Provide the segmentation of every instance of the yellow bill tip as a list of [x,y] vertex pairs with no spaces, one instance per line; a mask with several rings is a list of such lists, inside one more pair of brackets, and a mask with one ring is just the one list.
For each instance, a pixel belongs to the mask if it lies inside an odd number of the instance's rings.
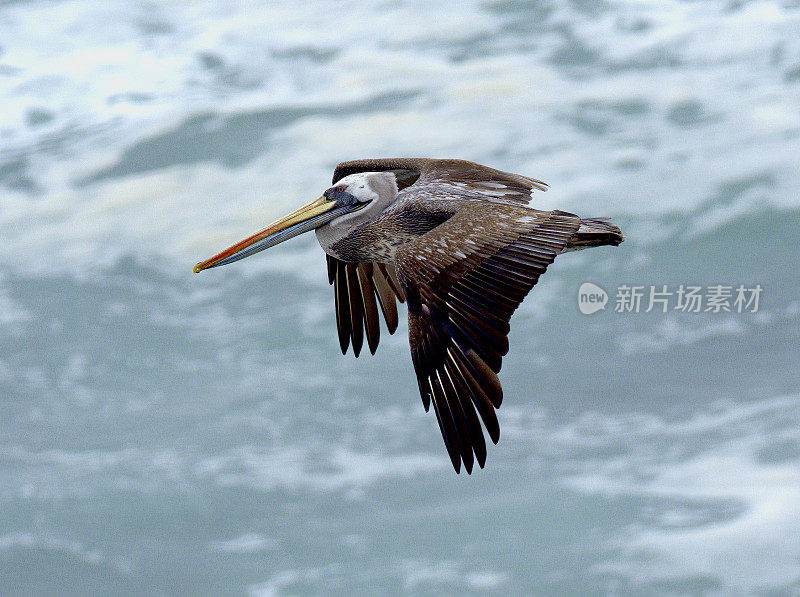
[[204,269],[201,263],[197,263],[193,268],[193,273],[197,274],[198,273]]

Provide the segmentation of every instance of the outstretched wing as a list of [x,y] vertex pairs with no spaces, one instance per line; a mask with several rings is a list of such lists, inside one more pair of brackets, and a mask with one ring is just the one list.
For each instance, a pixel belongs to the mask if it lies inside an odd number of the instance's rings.
[[334,287],[336,319],[341,349],[344,355],[352,339],[353,353],[358,357],[362,347],[365,333],[370,352],[374,355],[379,342],[380,330],[378,306],[381,310],[391,335],[397,330],[398,316],[396,301],[404,302],[404,296],[394,266],[375,263],[346,263],[327,254],[328,280]]
[[[333,184],[348,175],[360,172],[393,171],[399,190],[431,195],[439,198],[450,195],[461,198],[495,200],[517,203],[528,203],[532,189],[546,190],[547,186],[540,181],[515,174],[505,172],[464,160],[416,158],[381,158],[348,161],[339,164],[334,171]],[[346,263],[327,255],[329,280],[335,287],[337,325],[341,347],[344,354],[351,342],[356,356],[360,354],[365,334],[370,351],[374,354],[378,344],[380,335],[377,306],[383,311],[390,334],[397,328],[397,312],[395,300],[404,301],[403,292],[393,266],[374,263]]]
[[413,362],[424,406],[428,411],[431,401],[454,469],[459,473],[462,460],[467,471],[471,472],[475,457],[482,468],[486,457],[486,447],[478,414],[494,444],[499,440],[499,427],[495,412],[502,402],[502,390],[497,374],[508,348],[509,320],[516,308],[580,226],[580,218],[565,212],[546,212],[508,203],[495,204],[477,201],[467,203],[450,219],[417,239],[399,248],[396,254],[396,263],[409,308],[409,337]]
[[340,163],[335,170],[333,178],[334,184],[343,177],[358,172],[395,171],[399,190],[413,186],[413,190],[421,190],[430,184],[436,195],[446,192],[454,194],[465,194],[477,199],[504,201],[527,204],[531,199],[531,193],[533,189],[544,191],[548,188],[544,182],[517,174],[502,171],[465,160],[449,159],[403,158],[382,158],[349,161]]

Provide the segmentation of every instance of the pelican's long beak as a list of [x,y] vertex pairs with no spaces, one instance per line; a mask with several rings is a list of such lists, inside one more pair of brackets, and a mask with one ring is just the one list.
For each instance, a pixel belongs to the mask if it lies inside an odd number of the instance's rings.
[[265,249],[276,245],[288,239],[318,227],[349,211],[353,211],[360,207],[350,204],[344,204],[323,196],[276,221],[260,231],[222,251],[216,255],[194,266],[193,271],[197,273],[203,270],[228,264],[242,259]]

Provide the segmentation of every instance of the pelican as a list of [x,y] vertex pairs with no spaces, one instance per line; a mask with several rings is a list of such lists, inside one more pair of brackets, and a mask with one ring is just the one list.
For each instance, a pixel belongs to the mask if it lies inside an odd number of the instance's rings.
[[336,166],[331,187],[315,200],[195,266],[194,273],[235,262],[312,229],[326,254],[329,283],[334,287],[336,321],[342,354],[351,346],[357,358],[365,337],[370,352],[374,354],[380,339],[379,308],[391,334],[398,326],[397,301],[407,304],[411,357],[425,411],[432,405],[449,457],[457,474],[463,466],[471,474],[475,460],[483,469],[487,453],[481,421],[493,443],[498,443],[500,430],[495,410],[501,406],[503,392],[498,376],[503,356],[508,352],[509,318],[558,253],[620,243],[625,240],[619,228],[603,218],[584,219],[563,211],[541,211],[528,206],[533,190],[545,191],[548,185],[538,180],[457,159],[398,158],[347,161]]

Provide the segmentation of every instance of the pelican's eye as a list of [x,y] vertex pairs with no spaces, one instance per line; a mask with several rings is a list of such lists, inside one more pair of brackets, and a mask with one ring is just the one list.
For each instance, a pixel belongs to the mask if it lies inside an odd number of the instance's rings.
[[330,201],[335,201],[337,206],[348,206],[355,205],[359,203],[358,199],[351,194],[347,192],[343,186],[337,186],[329,189],[324,192],[324,196]]

